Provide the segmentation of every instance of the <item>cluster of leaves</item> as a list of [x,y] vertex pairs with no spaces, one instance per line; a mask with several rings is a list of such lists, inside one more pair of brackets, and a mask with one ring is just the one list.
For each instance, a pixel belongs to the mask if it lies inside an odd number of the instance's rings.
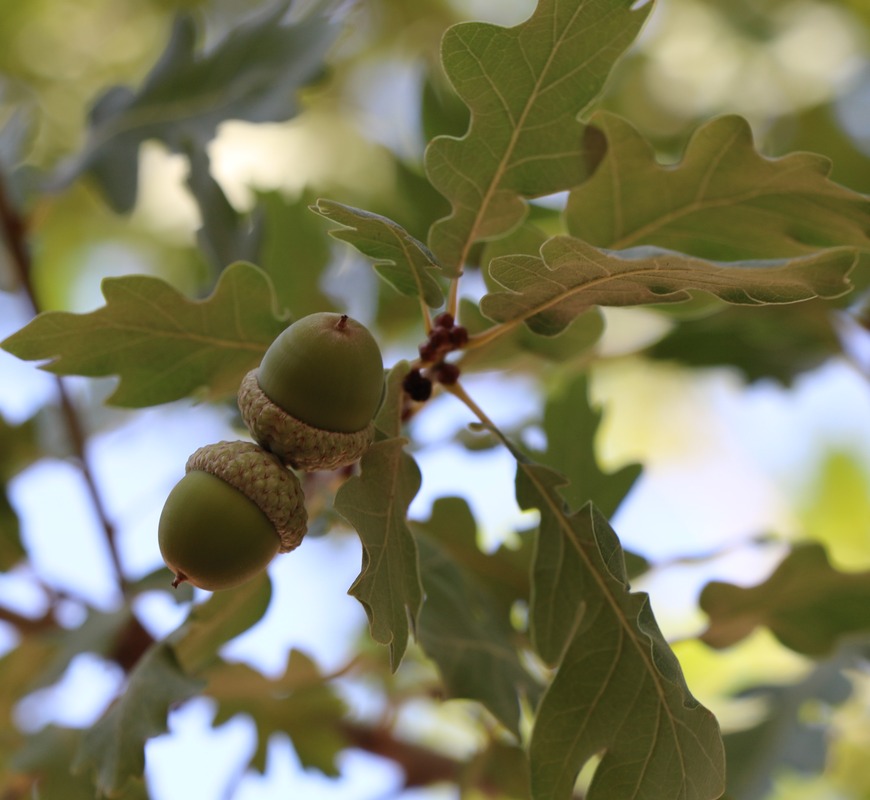
[[[704,365],[724,356],[712,343],[730,339],[752,314],[773,314],[765,324],[834,348],[826,304],[850,292],[850,273],[870,245],[870,200],[830,181],[827,161],[804,153],[773,160],[758,154],[746,121],[724,116],[698,128],[677,165],[660,166],[651,146],[627,120],[593,108],[616,62],[635,38],[651,9],[626,0],[540,0],[531,18],[511,28],[469,21],[449,28],[442,41],[442,66],[470,120],[462,136],[435,135],[425,153],[425,176],[450,211],[432,220],[425,243],[397,220],[331,200],[310,198],[289,209],[276,197],[265,197],[252,218],[237,213],[210,174],[206,146],[222,119],[280,120],[297,113],[293,94],[318,76],[340,26],[319,16],[283,25],[284,4],[238,28],[207,55],[196,51],[194,23],[182,16],[160,61],[138,91],[112,89],[94,105],[88,142],[58,181],[90,175],[116,210],[129,211],[135,198],[137,148],[153,137],[190,158],[190,187],[202,212],[201,247],[220,272],[210,296],[192,301],[160,279],[133,275],[104,281],[105,306],[87,314],[45,312],[2,343],[6,350],[60,375],[119,376],[111,404],[138,408],[192,396],[225,400],[292,315],[327,305],[313,280],[330,256],[324,246],[317,265],[288,265],[278,256],[292,247],[275,216],[298,221],[294,236],[317,236],[318,216],[338,225],[329,232],[365,255],[388,287],[422,312],[424,334],[436,308],[460,318],[471,334],[454,361],[461,373],[531,360],[539,373],[557,365],[541,416],[547,447],[534,451],[512,432],[499,431],[460,383],[441,386],[470,408],[493,441],[516,457],[516,501],[540,516],[536,528],[519,534],[520,546],[483,554],[476,542],[477,522],[463,499],[442,498],[426,521],[407,518],[422,479],[406,438],[408,360],[393,364],[375,442],[324,513],[329,525],[342,520],[359,532],[363,568],[349,591],[366,609],[372,638],[389,649],[389,670],[398,670],[413,636],[437,668],[447,696],[479,701],[500,726],[475,768],[449,777],[509,797],[571,798],[580,769],[599,757],[587,797],[713,799],[726,792],[726,752],[779,763],[783,754],[758,748],[773,725],[722,739],[715,716],[695,699],[643,593],[632,591],[629,578],[649,565],[624,551],[609,521],[641,472],[639,464],[605,473],[594,456],[600,414],[590,405],[585,371],[603,330],[601,307],[648,306],[678,321],[650,354]],[[141,796],[145,740],[163,731],[171,706],[201,691],[218,702],[217,723],[244,712],[256,721],[260,741],[251,766],[263,770],[268,737],[279,730],[289,734],[303,763],[333,774],[339,750],[374,740],[348,721],[341,700],[311,660],[296,651],[276,681],[218,658],[218,647],[259,620],[269,601],[266,577],[192,607],[187,622],[162,642],[140,641],[121,696],[87,733],[56,729],[0,740],[10,776],[56,774],[47,758],[69,757],[105,796]],[[862,610],[870,575],[836,573],[817,547],[797,548],[764,584],[750,589],[710,584],[700,601],[711,622],[701,639],[713,648],[730,646],[765,625],[788,647],[812,657],[830,657],[843,637],[869,632]],[[154,583],[127,588],[125,609],[107,621],[91,613],[94,640],[45,622],[0,662],[5,729],[17,697],[35,688],[32,665],[86,650],[113,657],[118,631],[135,629],[128,601]],[[23,556],[12,516],[0,508],[0,567],[9,568]],[[737,797],[760,797],[767,784],[738,767],[727,787]],[[479,302],[459,301],[462,275],[481,266],[488,288]],[[791,688],[788,721],[806,696],[841,701],[844,691]],[[568,192],[561,217],[529,206],[530,199]],[[807,365],[795,358],[769,358],[783,381]],[[815,304],[817,315],[788,316],[795,303]],[[57,675],[37,669],[43,686]],[[840,663],[824,675],[838,681]]]

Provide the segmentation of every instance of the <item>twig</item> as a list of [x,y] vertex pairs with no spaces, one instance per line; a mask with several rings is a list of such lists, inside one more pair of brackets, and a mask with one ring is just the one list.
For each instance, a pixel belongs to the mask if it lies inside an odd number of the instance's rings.
[[38,618],[28,617],[20,614],[7,608],[0,607],[0,621],[8,623],[14,627],[19,633],[24,634],[32,633],[56,627],[57,623],[52,613],[49,612]]
[[[116,532],[107,512],[87,457],[85,432],[80,417],[61,377],[54,375],[60,405],[72,450],[84,479],[91,501],[104,533],[119,587],[124,590],[126,582],[116,543]],[[13,206],[8,194],[3,176],[0,174],[0,226],[10,254],[12,263],[34,315],[38,314],[40,310],[32,280],[32,261],[27,242],[27,223]]]

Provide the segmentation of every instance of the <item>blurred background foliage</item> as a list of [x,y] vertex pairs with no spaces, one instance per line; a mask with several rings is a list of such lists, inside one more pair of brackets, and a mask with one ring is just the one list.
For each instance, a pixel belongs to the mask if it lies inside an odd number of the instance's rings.
[[[139,190],[132,214],[117,213],[89,175],[63,185],[55,177],[85,144],[88,112],[97,97],[114,85],[138,86],[164,50],[177,14],[192,13],[207,49],[266,3],[247,0],[5,0],[0,6],[0,166],[31,227],[33,278],[39,309],[91,310],[102,303],[98,283],[105,276],[138,273],[161,276],[189,295],[206,296],[230,252],[257,261],[273,276],[280,304],[294,316],[338,306],[377,326],[389,353],[412,353],[421,336],[418,310],[353,262],[358,256],[325,236],[329,225],[306,209],[321,196],[390,216],[419,238],[448,208],[422,175],[425,142],[440,133],[462,134],[468,118],[439,71],[438,50],[441,33],[454,22],[475,17],[509,25],[525,18],[534,6],[530,0],[371,0],[331,4],[331,10],[346,22],[330,53],[328,69],[301,92],[301,113],[287,123],[225,122],[208,148],[208,160],[170,152],[159,142],[146,142],[139,152]],[[832,159],[832,179],[859,192],[870,193],[870,5],[864,0],[659,0],[645,31],[615,72],[601,105],[626,117],[654,144],[663,162],[675,162],[696,125],[714,115],[737,112],[750,120],[760,151],[771,156],[807,149]],[[673,368],[674,361],[696,369],[726,364],[731,387],[762,381],[781,394],[800,376],[837,359],[870,374],[866,330],[817,302],[766,310],[731,308],[714,315],[607,314],[615,363],[593,371],[593,395],[609,405],[602,438],[602,458],[613,465],[681,457],[699,437],[724,442],[728,432],[710,436],[710,412],[691,400],[709,372]],[[865,754],[870,735],[868,675],[850,671],[851,693],[842,691],[842,667],[862,662],[868,652],[857,648],[815,663],[787,651],[761,631],[727,653],[712,652],[690,637],[676,647],[694,693],[721,718],[734,764],[750,764],[733,785],[733,798],[867,798],[870,780]],[[809,538],[825,543],[835,567],[866,570],[870,561],[870,452],[822,444],[785,470],[793,529],[772,532],[781,540]],[[29,418],[0,422],[0,479],[4,482],[48,452],[57,454],[57,419],[48,406]],[[100,407],[101,390],[88,388],[79,397],[92,432],[118,423],[118,414]],[[19,277],[0,253],[0,289],[16,296]],[[554,210],[542,202],[532,216],[544,231],[554,224]],[[0,527],[19,524],[3,494]],[[0,568],[15,562],[19,553],[0,547]],[[698,618],[675,610],[674,631]],[[464,281],[471,296],[484,285],[472,274]],[[868,283],[866,256],[857,273],[859,285]],[[653,347],[627,363],[617,357]],[[289,257],[297,267],[291,272],[281,268]]]

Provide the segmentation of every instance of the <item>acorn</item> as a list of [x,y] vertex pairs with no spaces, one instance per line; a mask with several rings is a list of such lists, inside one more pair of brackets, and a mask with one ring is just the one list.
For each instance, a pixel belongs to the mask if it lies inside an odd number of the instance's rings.
[[286,464],[301,470],[330,470],[356,462],[369,447],[374,437],[373,418],[381,403],[384,391],[384,367],[379,345],[366,327],[346,315],[328,312],[319,312],[299,319],[283,331],[267,350],[258,369],[250,371],[241,382],[238,401],[242,416],[254,439]]
[[174,587],[185,581],[197,587],[212,591],[229,588],[247,581],[263,570],[277,553],[290,551],[299,545],[306,531],[307,517],[302,489],[298,478],[273,455],[251,442],[221,442],[200,448],[188,458],[185,475],[170,492],[163,509],[158,526],[159,547],[165,563],[175,574]]

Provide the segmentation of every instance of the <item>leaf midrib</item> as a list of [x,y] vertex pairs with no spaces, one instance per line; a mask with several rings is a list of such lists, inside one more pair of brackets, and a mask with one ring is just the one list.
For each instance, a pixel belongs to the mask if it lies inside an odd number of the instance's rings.
[[[455,265],[460,271],[467,261],[472,246],[477,239],[477,233],[485,216],[492,198],[499,187],[506,172],[524,124],[542,91],[541,86],[564,39],[574,22],[587,5],[581,1],[572,17],[570,23],[563,28],[548,56],[544,66],[540,73],[517,121],[511,129],[511,135],[504,153],[485,191],[467,238],[462,247],[459,264]],[[487,70],[481,69],[496,96],[501,98],[501,94],[493,83]],[[601,47],[580,64],[578,68],[585,66],[605,48]],[[509,108],[501,102],[508,120],[512,117]],[[475,53],[467,49],[468,54],[480,63]]]
[[[667,698],[660,674],[653,663],[651,655],[647,648],[641,646],[629,621],[623,613],[618,601],[608,585],[578,542],[575,533],[561,507],[554,503],[544,484],[538,478],[534,469],[525,470],[549,510],[557,520],[560,529],[577,553],[598,586],[600,591],[619,623],[624,635],[628,638],[652,678],[661,707],[666,709],[667,717],[675,742],[679,742],[676,721],[667,703]],[[680,762],[682,775],[686,775],[685,762],[681,747],[674,747]]]

